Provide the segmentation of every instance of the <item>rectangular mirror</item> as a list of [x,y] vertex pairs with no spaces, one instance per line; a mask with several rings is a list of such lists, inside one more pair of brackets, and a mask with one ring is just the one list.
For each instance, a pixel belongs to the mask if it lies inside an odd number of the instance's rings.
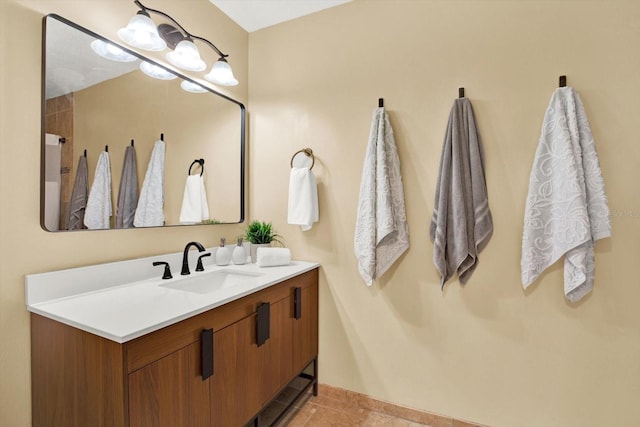
[[[47,231],[60,231],[94,228],[131,228],[132,224],[116,227],[116,216],[131,216],[136,208],[139,215],[136,227],[196,224],[237,223],[244,221],[245,108],[241,103],[133,51],[127,49],[57,15],[49,15],[44,18],[43,39],[43,88],[41,179],[41,225]],[[209,215],[199,212],[194,216],[181,216],[189,173],[203,176],[204,195],[192,201],[191,209],[199,203],[208,209]],[[86,226],[87,220],[78,220],[84,187],[89,199],[93,197],[91,215],[95,215],[96,199],[98,211],[106,209],[111,201],[112,213],[107,227]],[[96,174],[99,157],[104,151],[108,151],[112,194],[92,188],[94,182],[105,183],[105,173]],[[169,74],[170,80],[153,79],[139,69],[143,62],[158,67],[161,72]],[[127,55],[128,62],[110,60],[98,55],[96,49],[119,50]],[[164,144],[164,165],[154,156],[151,176],[163,178],[145,181],[156,142],[161,139],[156,154]],[[142,212],[161,210],[161,223],[144,222]],[[129,161],[124,176],[125,150],[134,145],[136,162]],[[135,192],[139,197],[129,196],[129,201],[118,210],[119,192]],[[78,173],[78,168],[86,159],[87,173]],[[201,91],[196,93],[185,90],[185,86]],[[140,203],[132,207],[130,201],[137,198]],[[147,197],[139,198],[144,186]],[[128,168],[135,163],[134,172]],[[204,160],[202,167],[196,160]]]

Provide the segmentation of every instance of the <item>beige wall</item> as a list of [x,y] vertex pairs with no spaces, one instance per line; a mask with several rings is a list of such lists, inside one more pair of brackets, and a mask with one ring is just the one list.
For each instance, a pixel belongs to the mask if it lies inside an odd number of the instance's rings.
[[[115,32],[137,11],[131,0],[56,1],[46,0],[1,0],[0,5],[0,163],[0,425],[14,427],[30,425],[29,317],[24,304],[24,275],[46,271],[177,251],[188,241],[197,240],[208,246],[213,246],[222,235],[231,239],[242,231],[242,225],[158,228],[142,230],[97,231],[57,234],[43,231],[39,226],[40,92],[41,28],[42,17],[48,13],[56,13],[110,38],[115,38]],[[172,1],[168,0],[153,0],[153,7],[170,13],[192,32],[212,40],[230,56],[229,60],[241,85],[223,91],[246,105],[248,96],[247,75],[247,33],[205,0]]]
[[[349,4],[249,34],[252,216],[271,219],[297,257],[322,262],[320,313],[320,381],[419,409],[496,426],[640,426],[640,285],[640,145],[636,130],[640,108],[640,3],[611,1],[497,1],[357,0]],[[562,270],[556,265],[526,293],[520,288],[519,267],[523,214],[529,175],[544,112],[561,73],[582,95],[594,132],[612,213],[613,238],[597,243],[595,292],[578,305],[569,305],[562,296]],[[450,107],[462,85],[475,108],[486,154],[487,181],[495,231],[471,280],[464,289],[455,279],[440,291],[428,233],[442,143]],[[378,97],[384,97],[399,146],[412,248],[373,288],[367,288],[359,277],[353,251],[353,237],[360,178],[371,118]],[[307,233],[285,223],[289,156],[302,147],[311,147],[316,155],[315,172],[319,182],[320,223]]]
[[[168,11],[194,32],[208,37],[233,56],[232,65],[241,84],[227,92],[245,104],[250,94],[251,218],[272,220],[296,258],[321,261],[321,382],[358,391],[393,402],[495,426],[571,426],[636,425],[640,419],[640,311],[636,307],[640,292],[640,195],[640,145],[634,131],[640,105],[640,49],[640,5],[636,2],[590,1],[359,1],[254,33],[250,37],[205,1],[154,0],[154,7]],[[111,38],[134,11],[130,0],[94,1],[0,0],[0,314],[0,425],[28,426],[30,418],[29,324],[23,296],[24,274],[175,251],[190,239],[213,245],[218,237],[235,235],[242,226],[197,227],[56,234],[43,232],[39,227],[40,33],[42,15],[53,11]],[[613,216],[614,238],[597,244],[595,292],[581,304],[572,307],[562,299],[562,272],[556,265],[530,292],[522,292],[519,282],[520,237],[528,177],[544,111],[560,73],[581,93],[594,131]],[[459,86],[464,86],[475,107],[487,157],[487,180],[496,231],[466,289],[453,280],[441,293],[433,264],[428,230],[441,145],[449,109]],[[372,110],[384,96],[400,149],[412,248],[374,288],[366,288],[358,276],[352,246],[359,182]],[[289,156],[307,145],[315,150],[322,221],[307,233],[285,223]]]

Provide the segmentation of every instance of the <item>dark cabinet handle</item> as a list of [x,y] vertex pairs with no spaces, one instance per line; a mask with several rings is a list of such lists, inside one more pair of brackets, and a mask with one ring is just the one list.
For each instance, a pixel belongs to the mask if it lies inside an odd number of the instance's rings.
[[297,320],[301,318],[302,316],[302,288],[297,286],[294,290],[294,318]]
[[270,335],[270,303],[266,302],[258,305],[257,310],[256,320],[257,326],[257,346],[260,347],[269,339]]
[[203,263],[202,258],[207,257],[212,255],[209,252],[199,256],[197,260],[197,264],[195,272],[196,271],[204,271]]
[[154,265],[152,266],[157,266],[164,265],[164,270],[163,274],[162,279],[172,279],[172,275],[170,269],[169,263],[167,262],[157,261],[152,263]]
[[202,379],[203,381],[210,377],[214,374],[214,361],[213,357],[214,349],[213,333],[213,329],[206,329],[201,332],[201,365]]

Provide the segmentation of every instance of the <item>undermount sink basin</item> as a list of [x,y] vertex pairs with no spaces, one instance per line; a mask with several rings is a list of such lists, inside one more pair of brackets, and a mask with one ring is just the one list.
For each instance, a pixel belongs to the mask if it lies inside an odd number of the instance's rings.
[[260,273],[226,269],[205,273],[196,273],[190,277],[179,280],[161,284],[160,286],[183,291],[204,294],[230,288],[240,285],[245,285],[257,281],[262,274]]

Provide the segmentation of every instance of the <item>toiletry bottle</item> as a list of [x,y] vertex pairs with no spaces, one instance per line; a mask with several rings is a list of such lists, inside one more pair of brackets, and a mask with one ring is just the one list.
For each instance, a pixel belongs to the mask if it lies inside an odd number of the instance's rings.
[[239,265],[245,264],[247,260],[247,258],[243,244],[243,239],[244,238],[240,237],[237,240],[237,245],[234,249],[232,255],[232,260],[234,264]]
[[220,246],[216,252],[215,261],[216,265],[220,266],[224,266],[228,265],[231,259],[231,252],[229,248],[225,246],[226,238],[221,238],[220,242]]

